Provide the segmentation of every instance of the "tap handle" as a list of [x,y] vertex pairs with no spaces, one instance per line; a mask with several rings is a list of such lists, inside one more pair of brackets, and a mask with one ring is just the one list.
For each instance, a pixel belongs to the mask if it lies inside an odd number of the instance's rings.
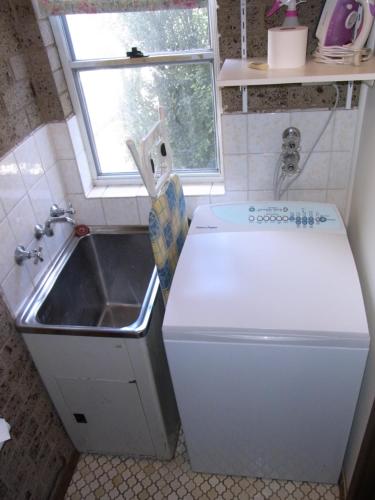
[[69,214],[74,215],[76,212],[72,205],[72,203],[69,203],[67,209],[65,210],[65,214]]
[[27,251],[25,247],[22,245],[18,245],[16,248],[14,256],[15,260],[15,262],[19,265],[21,265],[23,261],[24,260],[30,258],[31,258],[31,252]]
[[64,215],[65,211],[65,209],[61,208],[56,204],[53,204],[50,208],[50,216],[53,217],[58,217]]
[[58,204],[53,204],[50,209],[50,216],[54,218],[62,216],[66,214],[75,214],[75,211],[71,203],[70,202],[67,208],[62,208],[57,205]]
[[41,246],[37,247],[39,248],[33,250],[34,264],[36,264],[39,262],[43,262],[44,260],[43,256],[42,255],[42,250],[43,250]]

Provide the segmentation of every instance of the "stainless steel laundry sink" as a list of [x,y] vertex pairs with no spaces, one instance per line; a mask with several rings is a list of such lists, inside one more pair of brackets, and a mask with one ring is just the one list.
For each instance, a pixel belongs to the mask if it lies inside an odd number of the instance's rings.
[[17,320],[17,326],[21,332],[55,333],[59,331],[69,334],[139,336],[145,335],[153,304],[157,298],[158,280],[155,270],[151,246],[146,227],[94,227],[89,235],[79,238],[72,238]]

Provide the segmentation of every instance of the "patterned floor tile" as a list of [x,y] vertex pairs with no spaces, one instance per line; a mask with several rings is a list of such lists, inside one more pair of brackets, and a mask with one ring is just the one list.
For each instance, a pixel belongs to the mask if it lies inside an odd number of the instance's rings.
[[90,454],[82,454],[66,494],[65,500],[167,500],[328,500],[340,500],[338,486],[301,482],[255,479],[231,476],[224,476],[193,473],[190,468],[182,434],[178,444],[175,458],[169,462],[163,462],[152,459],[139,459]]

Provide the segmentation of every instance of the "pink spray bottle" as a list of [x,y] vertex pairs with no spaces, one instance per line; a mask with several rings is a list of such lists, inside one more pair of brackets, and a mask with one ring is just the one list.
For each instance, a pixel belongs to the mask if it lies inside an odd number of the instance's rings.
[[269,11],[266,14],[267,18],[271,16],[283,6],[286,5],[287,9],[285,19],[282,26],[285,27],[297,26],[300,24],[298,19],[297,10],[296,8],[298,4],[306,2],[308,0],[275,0],[273,5]]

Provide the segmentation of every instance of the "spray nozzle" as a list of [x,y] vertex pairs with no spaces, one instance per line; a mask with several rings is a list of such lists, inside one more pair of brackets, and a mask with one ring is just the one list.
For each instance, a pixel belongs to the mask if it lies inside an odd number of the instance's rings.
[[296,16],[296,7],[298,5],[301,3],[304,3],[308,0],[275,0],[272,6],[268,12],[266,14],[267,18],[271,16],[276,12],[283,6],[287,6],[287,17],[289,11],[289,17],[291,13],[295,13],[294,15]]
[[275,0],[271,8],[266,14],[267,17],[269,17],[273,15],[276,11],[280,9],[283,4],[284,3],[280,0]]

